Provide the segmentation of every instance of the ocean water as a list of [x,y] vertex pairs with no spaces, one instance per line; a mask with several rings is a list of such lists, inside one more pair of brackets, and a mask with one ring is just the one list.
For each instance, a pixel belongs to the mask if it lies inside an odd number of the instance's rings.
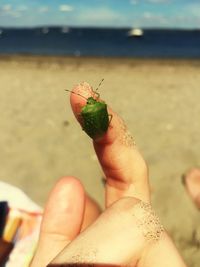
[[144,29],[142,37],[129,37],[128,34],[129,29],[81,28],[53,27],[23,28],[25,29],[4,28],[0,27],[0,54],[19,54],[42,55],[57,55],[82,56],[109,57],[130,57],[153,58],[200,58],[200,30],[182,30]]

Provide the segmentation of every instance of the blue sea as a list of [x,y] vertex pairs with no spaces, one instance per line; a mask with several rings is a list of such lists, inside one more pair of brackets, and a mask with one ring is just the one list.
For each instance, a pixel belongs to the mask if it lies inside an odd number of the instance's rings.
[[160,29],[143,29],[143,35],[139,37],[127,35],[130,29],[126,28],[121,29],[101,28],[85,28],[63,27],[48,27],[26,28],[4,28],[0,27],[0,55],[22,54],[31,55],[48,55],[61,56],[61,55],[70,56],[115,57],[160,58],[200,58],[200,30],[182,30]]

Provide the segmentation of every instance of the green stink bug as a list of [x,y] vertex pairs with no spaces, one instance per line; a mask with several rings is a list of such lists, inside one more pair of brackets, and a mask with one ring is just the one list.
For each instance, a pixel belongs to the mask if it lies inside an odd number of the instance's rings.
[[[112,115],[108,114],[107,105],[106,103],[100,100],[99,99],[99,93],[97,93],[97,91],[104,79],[103,78],[96,90],[93,91],[94,95],[94,97],[92,96],[88,98],[86,98],[80,94],[79,94],[72,92],[72,93],[80,96],[86,99],[87,101],[85,106],[83,106],[79,115],[81,120],[82,128],[92,139],[96,139],[102,137],[106,132],[107,131],[112,118]],[[94,98],[95,96],[96,94],[96,98]]]

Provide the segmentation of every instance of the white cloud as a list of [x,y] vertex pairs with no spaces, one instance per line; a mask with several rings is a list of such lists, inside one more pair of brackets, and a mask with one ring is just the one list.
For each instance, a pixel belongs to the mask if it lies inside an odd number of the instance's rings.
[[24,5],[19,6],[17,7],[17,11],[24,12],[22,11],[27,11],[28,9],[28,7]]
[[11,11],[12,7],[11,4],[5,4],[7,5],[3,5],[1,9],[3,10],[1,11],[9,12],[7,11]]
[[130,4],[131,4],[135,5],[139,3],[139,0],[130,0]]
[[11,4],[5,4],[7,5],[3,5],[0,9],[1,16],[4,15],[2,16],[12,18],[16,19],[14,18],[19,18],[21,17],[21,13],[18,10],[14,9],[13,8]]
[[149,12],[144,12],[143,14],[143,18],[147,19],[151,19],[153,16],[154,15]]
[[86,25],[94,25],[103,26],[116,25],[120,25],[120,24],[122,21],[124,16],[117,12],[108,8],[89,8],[91,9],[87,9],[82,12],[80,12],[77,18],[79,22],[80,23]]
[[[171,2],[171,0],[146,0],[142,2],[147,2],[153,4],[167,4]],[[130,0],[130,4],[131,4],[135,5],[140,3],[143,1],[139,0]]]
[[59,10],[62,12],[69,12],[73,10],[74,8],[72,6],[65,4],[59,6]]
[[187,17],[187,15],[190,16],[200,17],[200,3],[193,3],[189,4],[185,6],[184,7],[184,13]]
[[37,10],[41,13],[45,13],[49,11],[49,7],[47,6],[43,6],[39,7],[39,10]]
[[20,18],[21,17],[21,13],[16,11],[12,11],[10,14],[10,16],[11,16],[15,18]]
[[157,24],[158,28],[160,26],[167,26],[169,25],[169,21],[164,15],[151,13],[152,12],[144,12],[141,19],[142,23],[147,25],[151,27],[152,26],[156,26]]
[[170,0],[148,0],[148,2],[156,4],[160,4],[164,3],[167,4],[165,3],[170,3]]

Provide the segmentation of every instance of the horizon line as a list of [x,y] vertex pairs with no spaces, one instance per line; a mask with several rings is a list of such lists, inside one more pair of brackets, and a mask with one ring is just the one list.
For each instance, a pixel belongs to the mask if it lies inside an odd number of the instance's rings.
[[162,26],[161,27],[155,26],[150,27],[146,26],[105,26],[101,26],[95,25],[97,26],[85,25],[61,25],[63,24],[57,25],[46,24],[43,24],[39,25],[34,25],[26,26],[28,25],[22,26],[14,26],[16,25],[10,26],[1,26],[0,24],[0,29],[25,29],[44,28],[46,27],[51,28],[61,28],[65,27],[70,29],[71,28],[83,28],[100,29],[135,29],[152,30],[200,30],[200,27],[170,27],[172,26],[168,27]]

